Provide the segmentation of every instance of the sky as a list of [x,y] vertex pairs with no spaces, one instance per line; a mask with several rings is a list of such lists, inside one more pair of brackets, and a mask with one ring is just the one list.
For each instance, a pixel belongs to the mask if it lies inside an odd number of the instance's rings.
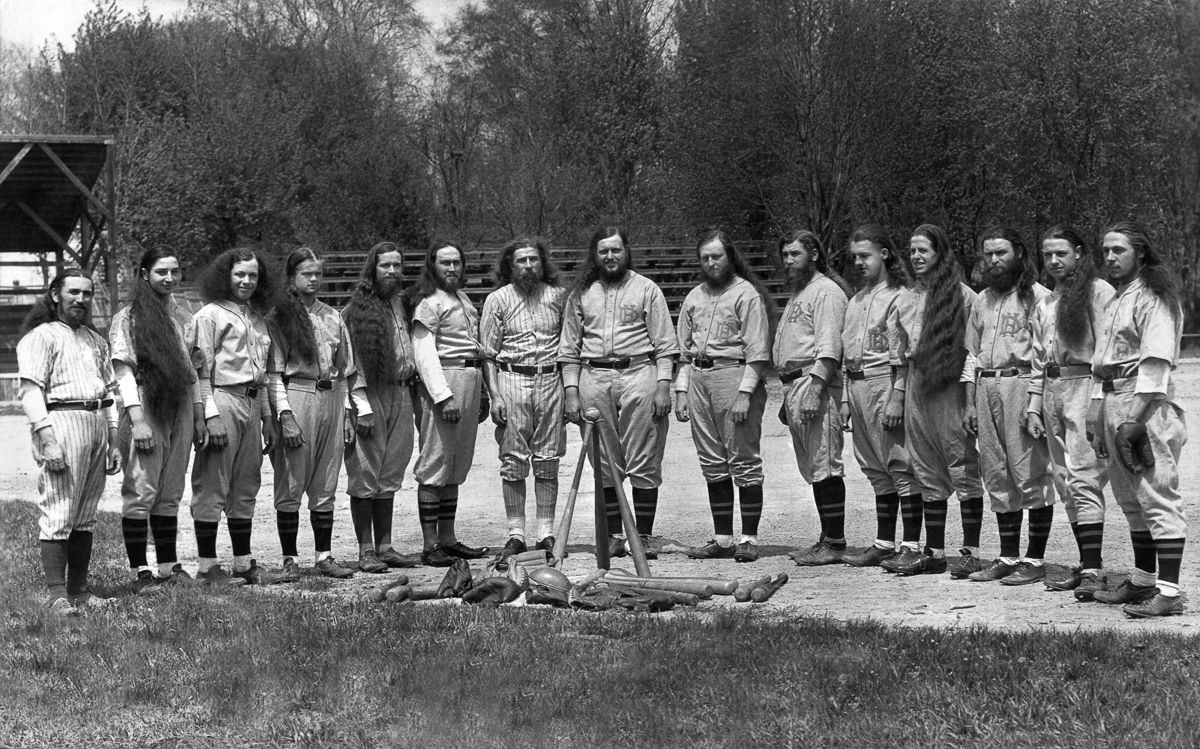
[[[72,38],[85,16],[95,5],[95,0],[0,0],[0,41],[6,44],[17,45],[33,50],[39,49],[47,42],[51,44],[61,43],[69,50],[73,48]],[[145,6],[154,18],[170,18],[187,10],[188,0],[117,0],[118,7],[135,13]],[[415,8],[436,26],[444,22],[458,8],[466,4],[466,0],[414,0]]]

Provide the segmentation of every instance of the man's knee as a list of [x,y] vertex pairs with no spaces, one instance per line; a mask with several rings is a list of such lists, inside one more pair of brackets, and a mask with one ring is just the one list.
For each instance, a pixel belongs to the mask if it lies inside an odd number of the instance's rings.
[[536,459],[532,461],[532,471],[535,479],[553,479],[558,477],[559,471],[559,460],[556,458],[541,460]]

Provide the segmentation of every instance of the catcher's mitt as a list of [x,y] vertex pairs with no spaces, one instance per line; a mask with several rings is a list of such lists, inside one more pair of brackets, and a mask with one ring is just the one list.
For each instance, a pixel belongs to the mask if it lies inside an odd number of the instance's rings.
[[1119,460],[1129,471],[1135,474],[1140,474],[1155,466],[1155,460],[1147,429],[1143,423],[1135,421],[1128,421],[1119,425],[1116,431],[1114,440]]

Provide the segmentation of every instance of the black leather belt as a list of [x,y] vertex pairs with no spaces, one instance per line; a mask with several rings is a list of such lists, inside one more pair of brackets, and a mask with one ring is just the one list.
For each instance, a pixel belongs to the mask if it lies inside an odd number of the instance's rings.
[[587,360],[586,364],[592,368],[622,370],[631,367],[631,358],[628,357],[613,359],[593,359]]
[[1031,371],[1029,367],[1008,367],[1010,368],[990,369],[981,369],[977,370],[977,376],[981,378],[1010,377],[1027,374]]
[[94,411],[114,405],[114,399],[108,398],[102,399],[75,401],[64,401],[47,403],[47,411],[66,410],[77,410]]
[[1118,377],[1116,378],[1105,378],[1101,379],[1102,392],[1108,393],[1126,389],[1132,383],[1136,381],[1136,377]]
[[523,375],[538,375],[556,373],[559,369],[559,364],[535,365],[522,365],[505,362],[497,362],[497,365],[502,371],[515,373]]
[[866,379],[866,374],[864,370],[854,370],[846,369],[845,373],[848,379],[852,381],[860,381]]
[[718,365],[745,365],[745,359],[735,359],[700,357],[694,357],[691,363],[694,368],[704,370],[711,369]]
[[778,374],[782,384],[789,384],[797,379],[798,379],[806,374],[803,369],[800,369]]
[[444,366],[454,367],[459,366],[467,368],[481,368],[483,365],[483,359],[477,358],[465,358],[459,359],[447,358],[443,358],[438,361]]
[[289,384],[293,381],[313,382],[315,391],[328,391],[333,389],[334,381],[327,379],[318,379],[297,376],[293,377],[285,378],[285,385]]
[[1051,364],[1047,364],[1044,370],[1046,378],[1055,379],[1065,376],[1076,377],[1090,376],[1092,372],[1091,366],[1086,364],[1065,365]]

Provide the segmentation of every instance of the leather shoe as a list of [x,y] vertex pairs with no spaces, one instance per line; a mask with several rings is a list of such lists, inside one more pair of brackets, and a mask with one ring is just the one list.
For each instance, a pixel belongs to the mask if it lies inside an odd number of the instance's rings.
[[431,549],[427,551],[422,551],[422,563],[428,566],[439,567],[447,567],[452,566],[456,558],[448,553],[439,543]]
[[915,562],[903,565],[897,565],[894,570],[898,575],[905,576],[910,576],[922,574],[941,574],[947,571],[947,562],[945,557],[935,557],[928,553],[925,553]]
[[734,557],[735,562],[744,563],[753,562],[759,560],[759,552],[758,545],[749,541],[743,541],[737,545]]
[[387,565],[388,568],[409,568],[418,566],[420,563],[420,559],[419,555],[411,554],[401,554],[393,548],[382,549],[377,551],[376,555],[379,561]]
[[331,556],[319,560],[315,565],[315,569],[323,576],[338,579],[344,579],[352,577],[354,573],[353,570],[338,563],[336,559]]
[[737,550],[731,542],[729,546],[722,546],[714,539],[707,542],[704,546],[691,548],[686,551],[686,555],[690,558],[703,560],[710,559],[725,559],[734,557]]
[[1044,580],[1045,588],[1049,591],[1069,591],[1074,590],[1081,584],[1081,574],[1079,568],[1072,568],[1067,576],[1063,578],[1056,578],[1052,579],[1048,577]]
[[609,545],[608,554],[610,558],[624,557],[628,554],[625,543],[625,539],[615,536],[609,536]]
[[1095,601],[1094,597],[1096,593],[1107,590],[1107,581],[1106,577],[1092,572],[1082,572],[1079,585],[1074,589],[1074,595],[1077,601],[1086,602]]
[[1107,604],[1127,604],[1144,603],[1159,593],[1155,585],[1147,586],[1135,585],[1130,580],[1125,580],[1115,590],[1105,591],[1094,591],[1093,600]]
[[523,553],[527,551],[527,547],[523,539],[515,537],[510,537],[498,556],[505,557]]
[[1184,594],[1171,597],[1166,596],[1159,592],[1151,598],[1141,603],[1129,603],[1123,609],[1125,614],[1133,618],[1146,618],[1184,614],[1186,610]]
[[924,556],[919,550],[908,547],[902,547],[899,554],[894,555],[887,559],[880,562],[879,566],[886,572],[895,573],[900,566],[906,566],[914,564],[920,561]]
[[1017,564],[1015,571],[999,580],[1000,584],[1014,586],[1031,584],[1044,580],[1046,572],[1045,564],[1037,565],[1027,561],[1023,560]]
[[488,552],[488,547],[470,547],[457,540],[450,544],[444,544],[440,545],[444,552],[452,556],[463,559],[479,559],[484,557]]
[[807,549],[797,550],[788,554],[798,566],[817,566],[833,564],[841,562],[846,548],[844,544],[839,547],[834,547],[822,536],[818,542]]
[[879,566],[886,560],[890,560],[897,556],[897,552],[893,549],[884,549],[873,545],[860,554],[844,554],[842,560],[846,564],[853,567],[872,567]]
[[383,562],[379,559],[378,554],[373,548],[359,553],[359,569],[363,572],[375,574],[386,572],[388,568],[387,564]]
[[964,579],[969,577],[972,573],[983,571],[987,566],[983,559],[972,554],[964,548],[960,552],[960,556],[948,563],[948,568],[952,579]]
[[[644,534],[640,534],[639,538],[641,542],[645,557],[648,560],[656,560],[658,557],[658,552],[650,545],[649,535]],[[625,543],[626,551],[629,551],[629,545],[627,540]]]
[[1018,568],[1017,564],[1008,564],[997,558],[986,568],[968,575],[968,579],[972,581],[985,582],[999,580],[1013,574]]

